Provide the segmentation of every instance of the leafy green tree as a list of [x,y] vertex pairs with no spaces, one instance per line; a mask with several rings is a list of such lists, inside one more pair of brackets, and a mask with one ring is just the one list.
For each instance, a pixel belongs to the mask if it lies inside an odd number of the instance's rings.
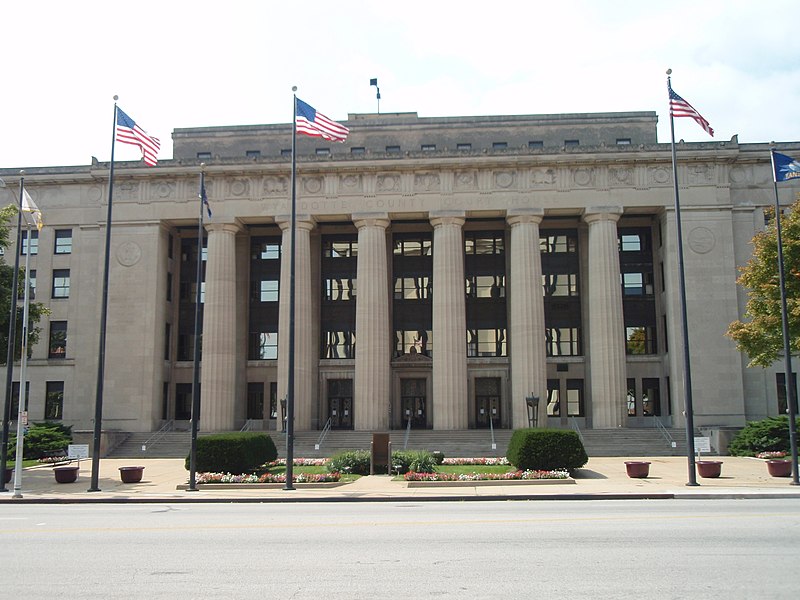
[[[774,209],[769,209],[765,212],[769,221],[765,230],[755,235],[752,241],[753,254],[749,262],[742,268],[737,283],[747,289],[749,294],[744,321],[735,321],[728,327],[727,336],[736,342],[738,349],[749,356],[751,366],[767,367],[783,356],[783,344],[777,240],[777,230]],[[781,219],[781,226],[790,346],[793,355],[800,350],[800,198]]]
[[[9,238],[12,222],[16,224],[17,209],[15,205],[10,205],[0,210],[0,246],[6,249],[5,256],[12,258],[12,265],[6,264],[4,257],[0,257],[0,364],[7,364],[7,356],[9,321],[9,316],[12,298],[11,293],[11,288],[13,281],[13,260],[16,249],[14,245],[9,247]],[[29,308],[29,316],[28,347],[29,351],[39,340],[41,328],[37,325],[43,316],[49,314],[49,310],[40,303],[30,301]],[[19,360],[21,356],[21,337],[23,314],[23,302],[17,301],[17,313],[15,351],[15,360]],[[21,264],[18,280],[18,298],[23,298],[25,274]]]

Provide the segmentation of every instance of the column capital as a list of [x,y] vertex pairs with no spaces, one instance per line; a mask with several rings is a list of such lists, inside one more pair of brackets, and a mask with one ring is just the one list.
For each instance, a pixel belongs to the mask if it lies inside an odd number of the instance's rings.
[[617,222],[623,213],[623,208],[620,206],[596,206],[584,208],[583,217],[585,222],[590,223],[601,221],[610,221]]
[[460,227],[464,225],[466,216],[464,211],[431,211],[429,214],[429,219],[431,223],[435,228],[446,225],[456,225]]
[[544,208],[518,208],[516,209],[509,209],[506,214],[506,219],[509,225],[514,226],[520,224],[529,224],[527,223],[539,224],[543,220],[544,214]]
[[221,223],[219,222],[205,222],[204,226],[207,232],[228,232],[236,234],[240,233],[243,230],[240,224],[236,222]]
[[388,213],[373,213],[365,212],[363,213],[353,213],[351,216],[352,221],[358,229],[365,227],[379,227],[386,230],[390,225],[390,221]]
[[[311,232],[316,226],[316,220],[309,215],[296,215],[296,225],[297,229],[303,229]],[[282,231],[290,229],[291,225],[291,215],[281,215],[275,217],[275,221]]]

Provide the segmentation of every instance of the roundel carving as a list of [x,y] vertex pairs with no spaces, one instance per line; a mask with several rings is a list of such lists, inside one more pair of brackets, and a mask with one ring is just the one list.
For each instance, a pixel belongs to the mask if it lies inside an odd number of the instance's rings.
[[238,179],[233,181],[231,185],[231,191],[233,195],[237,196],[241,196],[247,193],[249,189],[249,181],[244,179]]
[[131,241],[126,241],[119,246],[116,253],[117,260],[122,266],[129,267],[138,263],[142,255],[141,247],[135,242]]
[[496,183],[498,187],[502,188],[506,188],[510,187],[513,183],[514,178],[512,173],[507,171],[496,172],[495,179]]
[[656,183],[661,184],[667,183],[670,179],[670,174],[666,169],[662,168],[656,168],[653,172],[653,178]]
[[714,234],[710,229],[701,226],[692,229],[689,235],[689,246],[696,254],[705,254],[709,252],[714,248],[716,240]]
[[588,169],[579,169],[574,172],[574,177],[575,183],[581,186],[585,186],[589,184],[591,180],[591,171]]
[[321,178],[317,177],[312,177],[304,180],[304,185],[305,191],[309,192],[314,194],[319,192],[322,188],[322,182]]

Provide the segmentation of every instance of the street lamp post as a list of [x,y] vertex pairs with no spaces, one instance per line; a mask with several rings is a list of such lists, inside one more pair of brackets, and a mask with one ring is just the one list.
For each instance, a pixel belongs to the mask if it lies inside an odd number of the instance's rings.
[[529,427],[532,428],[538,426],[539,397],[534,395],[526,396],[526,403]]

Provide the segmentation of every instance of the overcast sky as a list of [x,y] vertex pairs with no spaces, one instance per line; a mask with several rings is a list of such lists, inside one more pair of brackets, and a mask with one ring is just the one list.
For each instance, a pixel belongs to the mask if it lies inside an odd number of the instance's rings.
[[[717,140],[727,140],[737,133],[741,142],[800,141],[800,37],[796,21],[797,5],[788,1],[755,2],[703,0],[641,1],[488,1],[410,0],[386,2],[346,0],[301,2],[174,0],[119,2],[111,0],[11,1],[3,5],[0,47],[3,69],[0,121],[0,168],[89,164],[93,155],[102,161],[110,160],[114,94],[123,110],[163,143],[159,158],[171,158],[173,128],[291,122],[291,86],[298,86],[298,96],[331,118],[345,120],[349,113],[376,112],[375,88],[369,86],[369,78],[379,78],[382,112],[416,112],[422,117],[624,111],[657,111],[659,142],[670,141],[665,69],[673,68],[673,87],[711,123]],[[692,142],[712,139],[690,119],[677,119],[675,136]],[[116,160],[139,160],[140,154],[134,146],[117,145]]]

